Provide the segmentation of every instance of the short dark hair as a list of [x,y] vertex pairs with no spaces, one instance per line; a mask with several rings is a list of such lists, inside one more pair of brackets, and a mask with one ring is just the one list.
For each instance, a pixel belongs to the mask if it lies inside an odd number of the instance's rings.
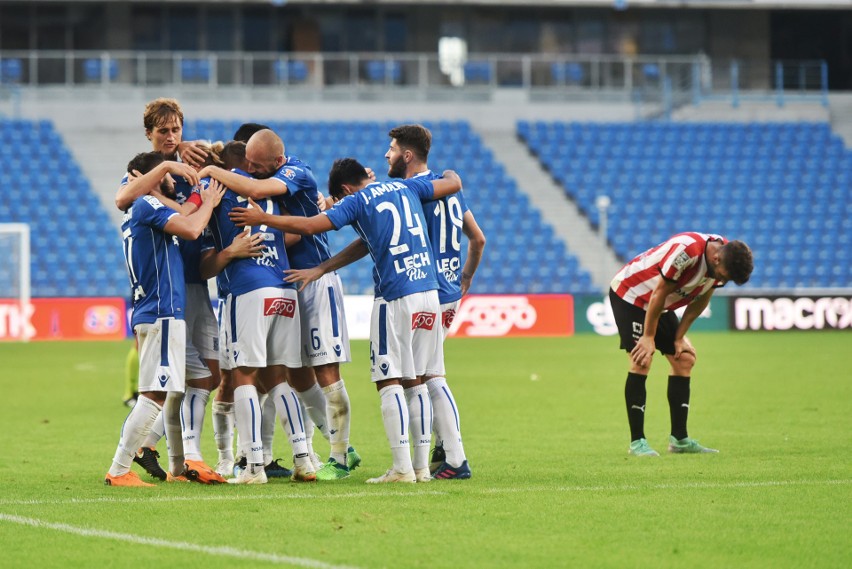
[[259,123],[243,123],[234,134],[233,140],[241,142],[248,142],[252,135],[261,130],[270,129],[270,127]]
[[365,168],[355,158],[343,158],[335,160],[329,173],[328,190],[331,196],[336,199],[341,199],[343,196],[343,184],[356,185],[369,178]]
[[164,156],[157,152],[146,152],[144,153],[139,153],[131,159],[127,166],[127,172],[131,173],[135,170],[140,172],[143,175],[149,172],[165,160]]
[[224,165],[223,167],[229,170],[243,167],[245,160],[245,156],[246,142],[233,140],[225,144],[220,154],[220,157]]
[[722,261],[731,280],[738,285],[742,285],[748,281],[753,270],[753,257],[751,249],[742,241],[734,240],[722,246]]
[[411,150],[416,155],[418,159],[425,162],[428,158],[431,147],[432,136],[430,131],[424,126],[417,124],[411,124],[409,125],[402,125],[395,127],[389,131],[388,136],[396,140],[400,147]]

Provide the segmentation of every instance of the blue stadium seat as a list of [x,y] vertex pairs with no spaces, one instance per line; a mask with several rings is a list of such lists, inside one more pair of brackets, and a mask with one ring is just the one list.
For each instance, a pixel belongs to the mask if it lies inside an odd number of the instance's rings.
[[[86,81],[95,82],[100,82],[102,79],[102,74],[104,67],[104,61],[100,58],[88,58],[83,61],[83,67],[84,77]],[[118,76],[118,61],[110,59],[106,65],[107,73],[107,81],[115,81]]]

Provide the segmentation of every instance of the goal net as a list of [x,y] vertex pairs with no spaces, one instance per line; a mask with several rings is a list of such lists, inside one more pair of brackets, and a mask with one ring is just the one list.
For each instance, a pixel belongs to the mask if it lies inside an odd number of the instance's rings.
[[31,288],[30,263],[30,226],[23,223],[0,223],[0,340],[12,340],[27,341],[32,332],[29,324]]

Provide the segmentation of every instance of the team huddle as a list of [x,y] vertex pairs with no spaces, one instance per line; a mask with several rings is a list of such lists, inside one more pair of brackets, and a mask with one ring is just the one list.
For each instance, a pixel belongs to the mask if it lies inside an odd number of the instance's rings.
[[[427,482],[433,479],[467,479],[471,474],[461,437],[458,409],[444,374],[443,341],[462,295],[468,291],[486,241],[461,193],[461,180],[452,170],[436,176],[427,166],[432,134],[421,125],[404,125],[390,130],[388,182],[376,182],[374,173],[352,158],[336,160],[329,174],[328,199],[321,196],[309,164],[286,154],[281,136],[260,124],[244,124],[229,143],[182,142],[183,114],[176,100],[158,99],[146,105],[144,129],[154,148],[131,159],[115,200],[124,213],[122,233],[133,302],[132,324],[139,352],[139,395],[122,428],[119,444],[104,483],[115,486],[151,486],[130,469],[134,461],[159,480],[211,483],[263,484],[271,477],[287,477],[296,482],[346,479],[362,459],[350,443],[350,403],[339,365],[350,360],[342,283],[335,270],[370,253],[374,264],[375,298],[370,327],[371,375],[380,395],[383,422],[394,462],[385,474],[366,482]],[[213,391],[212,415],[218,458],[214,469],[203,460],[200,439],[207,404]],[[286,433],[294,456],[292,470],[273,460],[272,445],[276,417]],[[324,232],[352,225],[359,237],[337,255],[332,255]],[[315,430],[328,440],[331,454],[324,463],[312,449]],[[218,315],[210,303],[206,280],[215,277],[218,291]],[[160,467],[156,445],[165,436],[168,452],[168,470]],[[461,264],[461,233],[468,237],[467,259]]]

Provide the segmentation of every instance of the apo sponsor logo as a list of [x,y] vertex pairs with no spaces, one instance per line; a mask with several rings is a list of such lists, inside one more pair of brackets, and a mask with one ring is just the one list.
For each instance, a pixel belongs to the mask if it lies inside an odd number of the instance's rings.
[[450,309],[442,312],[442,324],[445,329],[449,329],[452,325],[456,314],[456,309]]
[[734,330],[801,330],[852,329],[852,298],[838,297],[778,297],[770,298],[764,297],[754,298],[740,297],[735,299],[732,315]]
[[106,334],[114,334],[120,332],[123,326],[122,312],[118,307],[107,305],[95,305],[86,309],[83,321],[83,328],[87,333],[99,335]]
[[538,315],[536,310],[525,296],[483,296],[471,298],[462,304],[452,323],[451,333],[458,331],[464,324],[468,324],[466,332],[468,336],[504,336],[514,328],[525,330],[529,329],[535,325]]
[[264,301],[264,316],[283,316],[291,318],[294,318],[296,307],[296,301],[292,299],[282,298],[266,298]]
[[412,315],[412,330],[419,329],[432,330],[434,326],[437,314],[428,312],[417,312]]

